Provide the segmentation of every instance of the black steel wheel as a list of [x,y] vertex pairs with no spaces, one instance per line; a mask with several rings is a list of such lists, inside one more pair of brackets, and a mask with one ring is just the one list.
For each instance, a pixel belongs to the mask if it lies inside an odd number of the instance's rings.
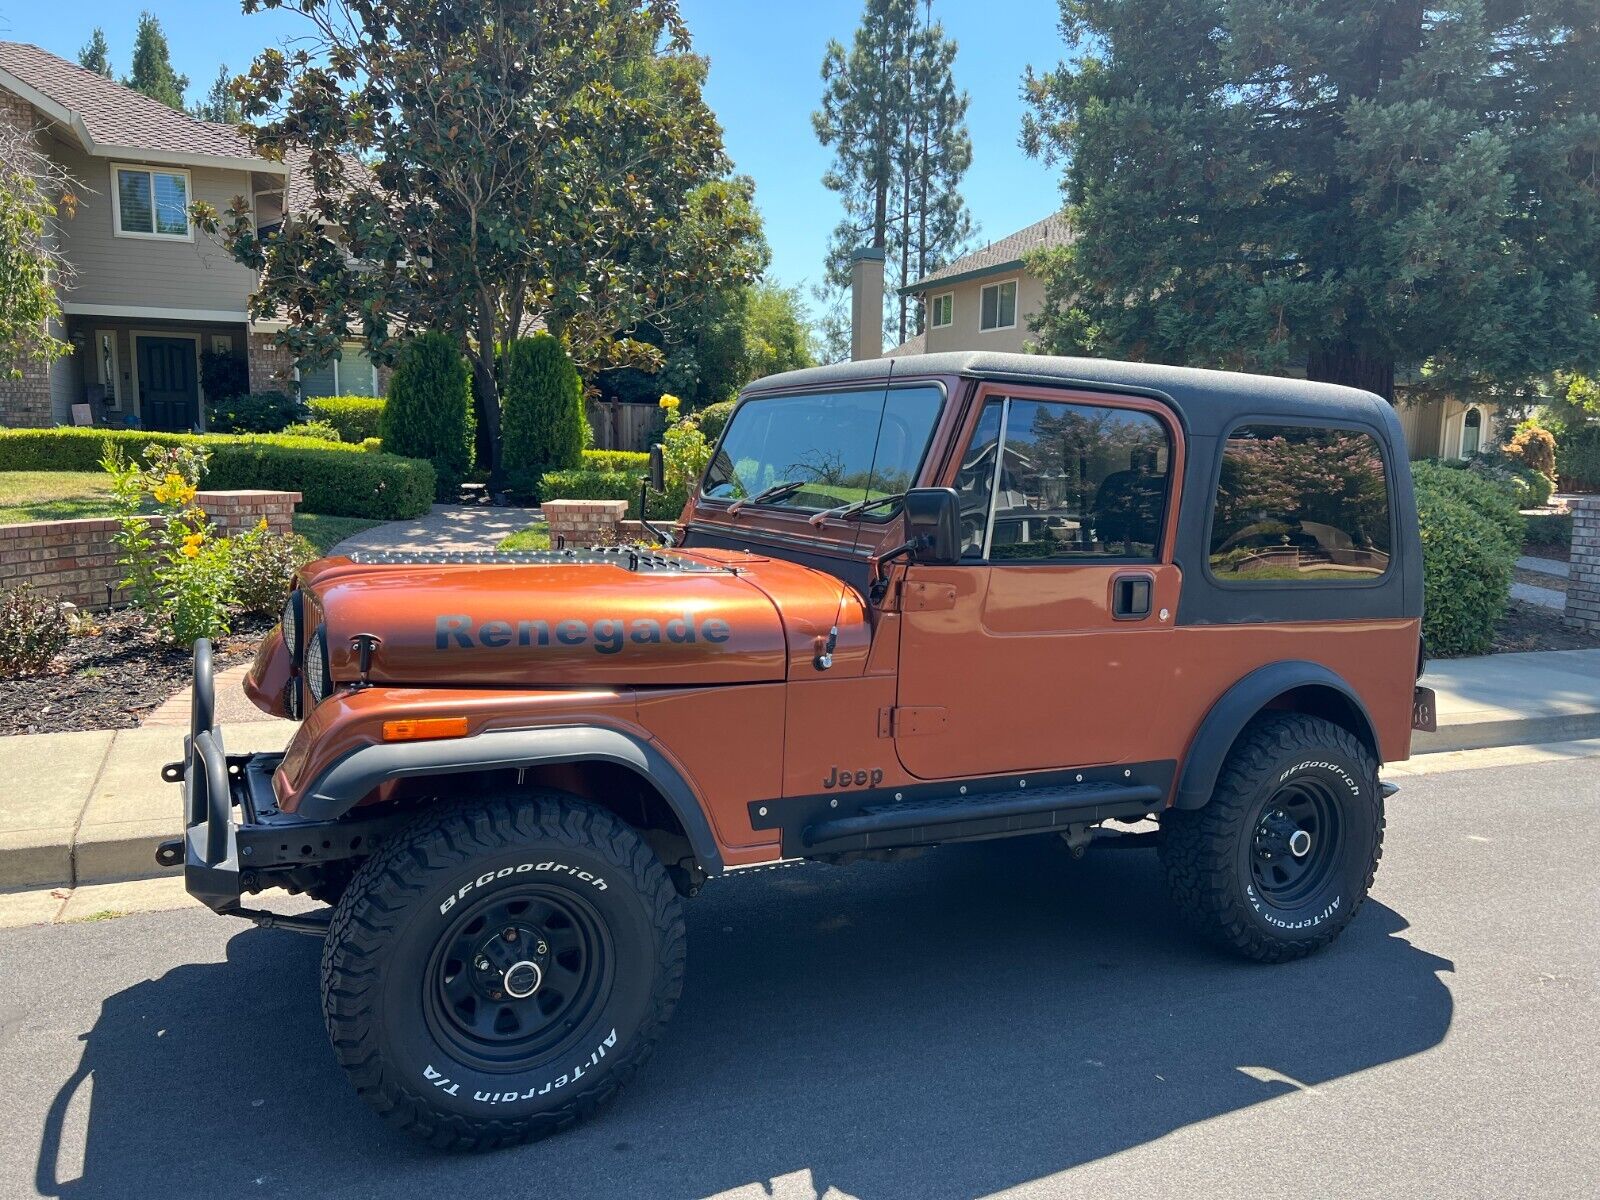
[[681,903],[662,865],[636,831],[608,812],[559,793],[521,793],[485,803],[429,813],[390,840],[359,869],[335,910],[323,956],[323,1006],[332,1046],[360,1094],[388,1121],[439,1147],[478,1149],[529,1141],[569,1126],[597,1111],[644,1062],[671,1016],[683,986],[684,932]]
[[1240,736],[1225,763],[1210,803],[1197,810],[1171,810],[1162,816],[1160,852],[1170,892],[1187,919],[1235,953],[1262,961],[1282,961],[1304,956],[1330,943],[1350,922],[1370,889],[1381,854],[1384,818],[1376,761],[1366,746],[1347,730],[1321,719],[1299,714],[1276,714],[1259,717]]

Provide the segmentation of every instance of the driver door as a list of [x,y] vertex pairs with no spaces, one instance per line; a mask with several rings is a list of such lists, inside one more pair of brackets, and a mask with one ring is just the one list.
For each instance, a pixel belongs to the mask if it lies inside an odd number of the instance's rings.
[[964,560],[955,566],[909,566],[902,591],[900,670],[894,736],[900,763],[913,775],[928,780],[1140,760],[1159,721],[1171,670],[1170,642],[1180,585],[1170,553],[1183,448],[1176,423],[1160,404],[1137,397],[1074,396],[1034,389],[987,391],[950,481],[961,499]]

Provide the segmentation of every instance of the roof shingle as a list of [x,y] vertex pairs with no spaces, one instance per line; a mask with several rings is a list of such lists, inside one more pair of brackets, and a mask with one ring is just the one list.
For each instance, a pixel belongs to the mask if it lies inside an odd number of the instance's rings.
[[1065,244],[1071,240],[1071,232],[1065,214],[1058,212],[986,247],[963,256],[900,290],[906,294],[921,293],[936,284],[958,278],[1016,266],[1029,253],[1035,250]]

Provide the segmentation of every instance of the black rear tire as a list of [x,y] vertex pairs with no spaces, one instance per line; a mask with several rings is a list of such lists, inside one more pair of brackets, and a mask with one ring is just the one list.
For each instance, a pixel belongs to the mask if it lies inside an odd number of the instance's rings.
[[1198,810],[1170,810],[1161,817],[1160,856],[1173,900],[1192,925],[1233,952],[1258,961],[1281,962],[1305,956],[1331,943],[1353,918],[1371,888],[1382,849],[1384,814],[1377,764],[1369,750],[1348,731],[1325,720],[1301,714],[1273,714],[1257,718],[1242,733],[1226,760],[1210,802]]
[[335,909],[322,960],[322,1004],[333,1049],[360,1095],[391,1123],[440,1148],[485,1149],[533,1140],[573,1125],[603,1106],[648,1057],[681,996],[686,950],[681,904],[663,866],[636,832],[611,814],[559,793],[524,794],[428,814],[387,842],[357,873]]

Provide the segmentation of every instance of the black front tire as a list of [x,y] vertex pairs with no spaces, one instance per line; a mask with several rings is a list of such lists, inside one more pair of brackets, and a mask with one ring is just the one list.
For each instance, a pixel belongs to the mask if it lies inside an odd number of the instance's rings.
[[1169,810],[1161,818],[1160,857],[1173,901],[1192,925],[1234,953],[1259,961],[1282,962],[1305,956],[1331,943],[1352,919],[1370,890],[1382,849],[1384,811],[1376,761],[1368,749],[1345,728],[1304,714],[1273,714],[1258,718],[1241,734],[1224,765],[1210,802],[1198,810]]
[[392,839],[358,871],[334,912],[322,959],[322,1000],[332,1047],[360,1095],[390,1123],[442,1149],[485,1149],[537,1139],[578,1123],[607,1102],[648,1057],[682,994],[686,936],[680,900],[662,865],[636,832],[610,813],[559,793],[524,794],[428,814]]

